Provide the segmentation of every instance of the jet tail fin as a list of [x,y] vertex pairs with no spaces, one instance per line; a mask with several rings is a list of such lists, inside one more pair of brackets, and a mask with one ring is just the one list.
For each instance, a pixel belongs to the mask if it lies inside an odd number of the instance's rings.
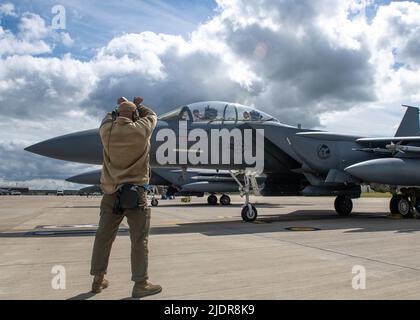
[[402,105],[407,108],[407,110],[405,114],[395,135],[397,137],[412,136],[416,136],[420,135],[420,129],[419,108],[417,107],[410,106],[406,105]]

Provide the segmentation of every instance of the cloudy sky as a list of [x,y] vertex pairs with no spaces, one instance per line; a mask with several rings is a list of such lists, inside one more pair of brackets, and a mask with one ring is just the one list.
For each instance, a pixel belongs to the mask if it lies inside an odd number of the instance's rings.
[[[62,179],[93,168],[44,158],[23,151],[24,147],[39,141],[70,132],[97,127],[104,113],[114,107],[116,97],[141,95],[159,114],[183,104],[203,100],[225,100],[254,106],[273,115],[288,124],[370,136],[393,135],[404,111],[400,104],[420,105],[420,1],[328,0],[130,0],[106,1],[62,0],[58,9],[55,1],[0,1],[0,171],[0,184],[29,184],[36,187],[75,186],[62,183]],[[65,12],[65,26],[56,14]]]

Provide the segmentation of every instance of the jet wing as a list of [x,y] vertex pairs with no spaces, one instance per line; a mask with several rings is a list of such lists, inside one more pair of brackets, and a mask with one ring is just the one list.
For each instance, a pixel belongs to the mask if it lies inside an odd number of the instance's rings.
[[360,136],[349,135],[337,133],[329,132],[314,132],[310,131],[312,132],[302,132],[296,133],[296,137],[297,136],[318,140],[331,141],[354,141],[360,138]]
[[360,138],[356,140],[357,142],[363,144],[376,143],[380,144],[387,143],[395,142],[393,143],[402,142],[420,142],[420,136],[412,136],[410,137],[391,137],[371,138]]

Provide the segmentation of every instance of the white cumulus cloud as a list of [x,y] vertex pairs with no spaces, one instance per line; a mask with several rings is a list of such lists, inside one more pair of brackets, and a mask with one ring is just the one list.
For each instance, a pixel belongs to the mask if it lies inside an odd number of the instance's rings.
[[0,16],[4,15],[5,16],[17,16],[17,15],[15,11],[15,7],[13,3],[7,2],[8,3],[4,3],[0,4]]
[[[218,0],[218,9],[210,20],[202,23],[188,38],[151,32],[129,33],[116,36],[98,50],[91,60],[80,61],[69,54],[53,58],[54,46],[52,32],[40,16],[30,13],[22,14],[17,33],[0,28],[0,106],[3,116],[0,122],[2,128],[14,128],[16,133],[2,135],[0,146],[8,146],[8,154],[20,154],[19,149],[24,142],[28,144],[53,136],[96,126],[104,113],[113,107],[118,96],[143,95],[146,103],[161,113],[183,104],[204,100],[224,100],[253,105],[292,125],[301,123],[306,127],[324,127],[339,131],[368,134],[391,134],[397,125],[402,112],[401,103],[419,104],[420,98],[420,67],[419,60],[420,42],[420,5],[414,2],[395,2],[378,6],[376,14],[370,18],[366,17],[365,10],[373,1],[349,0],[290,1],[282,0]],[[43,170],[56,178],[59,172],[37,165],[26,171],[25,177],[36,176]],[[70,48],[75,42],[68,33],[61,34],[60,41]],[[0,177],[8,178],[7,165],[1,165]],[[17,157],[13,157],[17,167],[26,165]],[[39,57],[40,53],[51,53],[47,56]],[[10,141],[15,142],[14,149],[10,147]],[[364,121],[361,130],[360,118]]]

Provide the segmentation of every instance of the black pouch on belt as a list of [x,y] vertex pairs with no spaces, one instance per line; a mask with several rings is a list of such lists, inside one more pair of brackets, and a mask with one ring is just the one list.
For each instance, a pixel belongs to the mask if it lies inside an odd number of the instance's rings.
[[131,184],[125,184],[119,189],[118,194],[114,208],[114,213],[118,214],[122,214],[124,209],[133,209],[138,207],[139,205],[139,201],[138,186]]

